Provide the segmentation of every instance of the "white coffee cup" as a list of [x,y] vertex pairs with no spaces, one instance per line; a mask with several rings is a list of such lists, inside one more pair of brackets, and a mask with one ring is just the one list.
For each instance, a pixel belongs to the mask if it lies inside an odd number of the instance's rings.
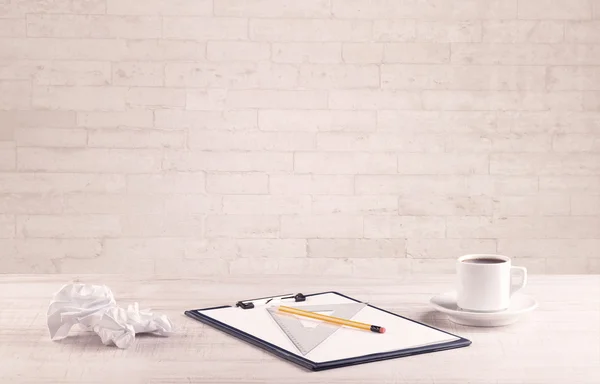
[[506,256],[490,254],[472,254],[459,257],[457,263],[458,286],[457,293],[457,305],[464,310],[483,312],[492,312],[506,310],[510,304],[510,297],[527,284],[527,270],[523,267],[511,266],[511,259]]

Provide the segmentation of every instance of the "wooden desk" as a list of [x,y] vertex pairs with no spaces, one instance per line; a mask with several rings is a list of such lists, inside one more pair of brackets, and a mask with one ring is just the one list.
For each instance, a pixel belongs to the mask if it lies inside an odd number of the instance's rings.
[[[147,279],[118,276],[0,275],[0,377],[2,383],[234,383],[429,383],[433,384],[458,383],[600,383],[600,276],[532,276],[525,292],[534,295],[541,306],[524,321],[508,327],[489,329],[464,327],[449,322],[445,315],[430,311],[428,301],[432,295],[452,289],[452,276],[409,276],[393,279],[294,278],[290,277],[169,279],[161,278]],[[231,303],[235,300],[298,291],[305,293],[333,289],[471,339],[473,344],[467,348],[386,361],[322,372],[308,372],[184,316],[184,309]],[[86,282],[107,284],[113,291],[120,306],[139,300],[141,305],[168,314],[178,328],[177,335],[167,338],[140,335],[130,349],[124,350],[102,345],[96,335],[76,334],[60,342],[50,341],[45,321],[48,303],[53,293],[64,283],[76,278]]]

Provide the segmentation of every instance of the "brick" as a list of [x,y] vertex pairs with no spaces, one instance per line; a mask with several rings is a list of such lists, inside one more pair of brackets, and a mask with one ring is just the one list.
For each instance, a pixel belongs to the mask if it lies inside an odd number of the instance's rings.
[[512,216],[546,216],[569,215],[570,211],[570,201],[569,196],[563,195],[543,195],[539,194],[534,196],[500,196],[494,197],[494,215],[501,217]]
[[30,83],[27,81],[0,81],[0,110],[8,110],[25,109],[30,108],[32,100],[31,87]]
[[106,110],[123,110],[125,107],[125,101],[126,89],[114,87],[62,87],[50,86],[46,87],[33,87],[32,103],[35,108],[58,110],[78,110],[83,111]]
[[559,43],[563,41],[565,31],[564,22],[560,21],[542,20],[489,20],[482,23],[483,42],[498,43]]
[[389,109],[398,109],[402,110],[421,109],[421,99],[419,94],[415,92],[408,92],[384,90],[331,90],[329,97],[329,107],[332,109],[364,109],[368,110]]
[[15,237],[15,229],[16,227],[15,216],[13,215],[0,214],[0,239],[10,239]]
[[22,173],[0,173],[0,193],[17,193],[15,194],[30,193],[55,194],[74,192],[101,192],[106,193],[119,192],[125,190],[125,179],[123,175],[81,174],[57,173],[58,174],[46,173]]
[[176,88],[152,87],[136,87],[134,88],[129,88],[125,96],[125,103],[130,106],[155,107],[184,107],[186,103],[186,94],[185,90]]
[[211,40],[215,39],[222,40],[240,40],[247,39],[248,35],[248,20],[239,18],[218,18],[212,17],[208,18],[194,17],[163,17],[163,37],[171,39],[182,39]]
[[473,154],[426,154],[413,153],[409,154],[398,154],[398,173],[415,175],[424,174],[434,175],[481,174],[487,174],[489,169],[489,160],[487,155]]
[[550,93],[539,92],[499,91],[492,92],[484,91],[424,91],[423,96],[424,108],[431,110],[479,110],[483,111],[496,110],[569,110],[573,111],[582,110],[582,98],[580,93],[572,92]]
[[555,134],[552,140],[552,150],[559,152],[592,152],[600,150],[600,135],[586,134]]
[[52,127],[74,127],[76,116],[74,112],[46,111],[37,111],[29,110],[27,111],[0,111],[0,126],[10,126],[16,128],[34,128],[41,127],[45,128]]
[[538,180],[537,176],[510,176],[488,175],[472,175],[467,177],[465,181],[468,188],[468,193],[472,195],[500,196],[507,195],[538,195]]
[[444,274],[452,274],[456,273],[456,261],[455,257],[450,259],[410,259],[410,270],[412,274],[417,275]]
[[88,146],[99,148],[183,148],[185,140],[185,132],[181,131],[166,131],[120,128],[118,129],[102,129],[89,131],[88,136]]
[[416,23],[416,40],[419,41],[440,43],[441,42],[480,42],[482,39],[482,26],[480,21],[461,21],[457,22],[439,21],[421,21]]
[[124,274],[128,271],[134,270],[138,273],[151,275],[156,273],[155,268],[156,261],[148,258],[110,258],[101,255],[100,257],[88,260],[74,259],[67,258],[54,260],[51,265],[56,267],[52,273],[75,274],[83,270],[93,270],[97,273],[106,274],[117,273]]
[[111,68],[110,63],[106,62],[90,61],[47,61],[39,62],[35,69],[31,75],[35,84],[44,85],[64,85],[68,86],[89,85],[107,85],[111,83]]
[[597,217],[573,216],[552,216],[538,217],[532,216],[491,218],[487,217],[447,217],[447,229],[446,238],[494,238],[517,239],[592,239],[596,237],[600,223]]
[[383,60],[383,44],[367,43],[344,43],[342,50],[342,58],[345,63],[369,64],[367,63],[380,64]]
[[167,196],[165,200],[164,211],[169,214],[204,214],[215,213],[217,214],[222,212],[222,196],[214,196],[194,194],[179,194]]
[[20,128],[15,131],[15,142],[17,146],[42,147],[85,147],[87,143],[87,132],[82,129],[43,128]]
[[269,175],[269,192],[273,195],[349,195],[354,193],[353,176],[331,175],[275,175]]
[[214,15],[221,16],[251,17],[268,18],[283,18],[287,17],[296,18],[311,18],[328,17],[330,14],[330,6],[328,0],[307,0],[299,2],[294,0],[216,0],[214,4]]
[[97,194],[74,194],[63,196],[64,202],[64,214],[127,214],[150,213],[162,213],[164,206],[160,197],[151,195]]
[[201,236],[204,230],[204,222],[203,224],[204,215],[193,214],[187,213],[183,214],[169,213],[165,214],[133,214],[120,217],[122,225],[122,237],[180,237],[197,238]]
[[309,89],[335,89],[358,88],[379,88],[380,80],[378,66],[372,65],[357,66],[353,65],[313,65],[305,64],[300,67],[299,78],[299,84],[302,88]]
[[589,92],[584,94],[583,105],[584,110],[591,111],[600,111],[600,92]]
[[136,62],[121,62],[113,64],[112,72],[112,80],[114,85],[141,86],[160,86],[164,84],[164,64],[160,63]]
[[163,274],[181,276],[187,278],[192,278],[199,275],[208,276],[224,275],[229,273],[229,267],[227,261],[223,260],[191,259],[178,259],[176,260],[160,259],[155,260],[155,269]]
[[205,110],[207,111],[224,110],[228,90],[224,89],[195,89],[186,91],[186,110]]
[[576,240],[562,239],[498,239],[498,252],[514,257],[525,258],[540,258],[557,259],[566,258],[567,260],[571,257],[597,257],[597,250],[600,245],[600,240],[596,239],[578,239]]
[[227,238],[277,238],[279,234],[279,217],[266,215],[208,215],[206,218],[206,236],[210,238],[218,238],[222,237]]
[[388,154],[382,153],[378,154],[360,153],[322,152],[300,152],[295,154],[294,159],[294,171],[300,173],[333,174],[377,174],[396,173],[396,157],[392,154]]
[[313,196],[312,211],[315,214],[354,214],[358,215],[377,214],[398,214],[398,201],[397,197],[393,196],[371,195],[373,196],[342,196],[337,195],[333,196]]
[[418,238],[443,238],[445,231],[445,222],[443,217],[435,217],[431,216],[427,217],[409,216],[366,216],[364,224],[365,238],[377,239],[384,238],[392,239],[393,238],[409,238],[413,237]]
[[547,71],[547,86],[549,90],[557,91],[570,90],[600,90],[600,67],[571,67],[564,66],[560,67],[550,67]]
[[574,176],[581,175],[596,175],[600,174],[600,157],[594,154],[577,153],[551,154],[492,154],[490,157],[490,174],[509,175],[570,175]]
[[401,258],[405,258],[405,241],[401,239],[312,239],[308,241],[308,256],[312,258],[350,258],[354,259],[359,258],[370,259]]
[[190,252],[189,257],[200,257],[210,259],[220,259],[233,260],[243,258],[253,258],[257,259],[270,258],[274,260],[292,258],[302,258],[306,257],[306,240],[302,239],[239,239],[218,238],[203,241],[203,246],[194,253]]
[[500,134],[496,135],[488,134],[461,134],[451,137],[446,140],[446,151],[449,152],[546,152],[551,150],[552,144],[552,139],[548,134],[526,133],[516,133],[514,134]]
[[120,60],[135,61],[183,61],[192,60],[203,61],[206,57],[206,43],[203,41],[183,40],[157,39],[146,39],[142,40],[127,40],[122,53],[119,53]]
[[194,152],[190,152],[170,151],[165,154],[165,158],[163,162],[163,168],[167,170],[192,171],[231,171],[235,172],[268,171],[288,171],[292,170],[293,164],[293,158],[291,153],[278,153],[228,152],[218,151],[204,152],[200,151]]
[[439,135],[408,135],[385,133],[319,133],[317,136],[317,148],[328,151],[386,151],[409,152],[444,152],[444,139]]
[[591,19],[592,15],[592,10],[590,0],[536,0],[534,1],[523,1],[518,3],[518,19],[555,19],[559,20],[582,19]]
[[37,194],[0,194],[0,211],[7,214],[50,214],[61,213],[63,209],[63,200],[61,196]]
[[315,137],[313,133],[291,132],[239,132],[192,130],[188,136],[188,147],[206,150],[243,150],[266,151],[287,151],[310,150],[315,148]]
[[324,259],[290,258],[275,259],[267,258],[242,258],[230,261],[230,272],[232,276],[242,275],[254,275],[258,274],[271,275],[282,275],[301,274],[305,276],[350,276],[353,272],[353,266],[349,260]]
[[466,182],[463,178],[455,176],[425,175],[420,176],[404,175],[358,175],[355,177],[356,189],[356,194],[365,195],[389,195],[393,194],[406,195],[416,195],[424,191],[437,194],[466,194],[467,190]]
[[388,42],[405,42],[414,41],[417,35],[416,22],[413,20],[374,20],[373,25],[373,37],[375,41]]
[[362,237],[363,233],[363,218],[360,216],[346,215],[296,215],[292,216],[282,216],[281,221],[281,238],[353,238]]
[[170,0],[130,0],[126,2],[118,0],[107,0],[107,14],[157,15],[212,15],[212,0],[178,0],[174,1]]
[[255,90],[233,90],[228,92],[226,104],[229,108],[239,109],[248,108],[270,108],[293,109],[323,109],[327,107],[327,91],[303,91],[305,90],[293,91]]
[[56,13],[79,14],[87,14],[106,13],[106,4],[105,0],[83,0],[79,1],[65,0],[57,0],[50,2],[41,3],[36,0],[20,0],[17,2],[11,2],[11,9],[14,13],[13,16],[20,16],[29,13]]
[[588,263],[588,258],[578,258],[570,257],[567,259],[546,259],[545,273],[550,275],[555,274],[559,275],[572,274],[577,274],[588,273],[587,269]]
[[340,63],[342,60],[342,45],[339,43],[305,43],[300,42],[296,43],[272,43],[272,61],[279,63]]
[[54,60],[117,60],[121,58],[126,48],[125,41],[121,40],[95,39],[68,39],[46,38],[25,39],[23,38],[0,38],[0,59],[4,59],[25,60],[29,59]]
[[13,144],[9,142],[6,145],[2,142],[0,142],[0,171],[13,170],[16,168],[16,158],[17,154],[16,149]]
[[48,239],[26,238],[26,239],[16,239],[16,249],[19,256],[28,259],[37,260],[71,258],[75,258],[83,260],[89,260],[99,256],[102,250],[102,242],[98,239]]
[[249,89],[264,88],[268,89],[293,87],[297,83],[298,71],[296,67],[282,64],[243,62],[213,63],[174,63],[166,65],[166,86],[178,86],[208,88]]
[[497,122],[498,126],[516,133],[528,133],[532,132],[543,133],[557,133],[561,132],[578,133],[584,133],[595,132],[597,125],[600,120],[600,114],[593,112],[561,111],[530,111],[528,112],[503,112],[497,114]]
[[0,37],[26,37],[26,24],[25,20],[21,19],[0,19]]
[[257,128],[257,112],[252,110],[226,111],[222,112],[218,111],[203,112],[199,111],[158,110],[157,110],[155,112],[155,123],[156,127],[165,128],[175,128],[180,129],[184,128],[203,129],[228,130],[236,131],[243,130],[252,130]]
[[27,17],[27,35],[31,37],[88,38],[128,38],[132,39],[153,38],[159,38],[161,33],[161,22],[160,18],[152,16],[122,16],[100,15],[62,15],[40,14],[29,14]]
[[437,18],[448,19],[505,19],[516,18],[517,12],[517,2],[513,0],[506,1],[498,0],[481,1],[441,0],[436,0],[425,2],[414,0],[400,2],[387,0],[381,0],[367,3],[363,0],[333,0],[332,5],[333,16],[346,18],[385,19],[433,19]]
[[450,44],[432,43],[386,43],[384,46],[384,50],[383,63],[414,63],[418,64],[439,63],[446,63],[450,61]]
[[351,42],[366,41],[370,40],[372,35],[371,23],[365,21],[351,20],[319,19],[308,20],[292,19],[282,20],[254,19],[250,21],[250,39],[258,41],[281,42],[330,42],[347,41]]
[[374,131],[376,128],[376,111],[341,111],[319,110],[259,110],[258,123],[261,130],[268,131],[307,131],[311,132],[318,131]]
[[32,238],[79,238],[110,237],[121,235],[121,224],[118,216],[110,215],[66,215],[64,214],[59,216],[55,215],[23,215],[17,217],[17,232],[19,237]]
[[504,44],[484,43],[480,44],[474,43],[455,43],[452,47],[452,53],[451,62],[463,64],[490,64],[513,65],[596,65],[600,64],[600,49],[597,45],[589,44]]
[[571,202],[570,207],[571,207],[570,211],[571,215],[582,216],[595,216],[600,215],[600,195],[587,195],[577,194],[571,196],[570,200]]
[[121,258],[142,259],[146,258],[153,259],[166,259],[171,261],[193,255],[198,255],[205,250],[206,244],[206,240],[198,240],[186,238],[174,238],[162,237],[160,238],[112,238],[104,239],[103,243],[102,256],[110,259],[115,258]]
[[600,176],[580,176],[563,175],[559,176],[539,176],[539,187],[540,191],[545,192],[573,193],[578,192],[600,194]]
[[485,254],[496,254],[496,240],[486,239],[412,239],[408,238],[406,245],[408,258],[419,259],[438,259],[451,258],[455,259],[462,255],[482,253]]
[[126,111],[104,112],[83,112],[77,113],[77,126],[91,128],[115,128],[119,126],[136,127],[152,127],[154,118],[152,111],[142,110],[128,110]]
[[453,66],[431,65],[386,64],[381,66],[381,86],[385,89],[426,90],[546,90],[546,71],[545,67],[527,66]]
[[445,195],[436,195],[429,193],[421,194],[399,196],[398,204],[400,215],[418,216],[451,216],[455,215],[457,216],[488,215],[492,213],[492,198],[485,196],[467,196]]
[[224,196],[223,201],[223,212],[227,214],[265,214],[269,215],[298,214],[306,214],[310,213],[311,207],[311,200],[309,196]]
[[[478,133],[488,133],[509,132],[513,126],[506,127],[498,123],[499,117],[497,112],[483,111],[414,111],[381,110],[377,112],[378,116],[378,131],[396,132],[401,129],[404,132],[416,132],[421,133],[426,132],[445,133],[454,134],[467,132]],[[520,121],[516,117],[513,121]]]
[[74,172],[121,173],[132,173],[155,172],[160,170],[161,160],[161,153],[156,150],[134,150],[112,149],[61,149],[39,148],[19,148],[17,152],[18,160],[17,166],[20,171],[41,171]]
[[206,189],[208,193],[223,194],[237,194],[241,195],[264,194],[269,194],[269,177],[267,174],[257,173],[226,173],[224,174],[208,174],[206,181]]
[[266,43],[248,42],[207,42],[207,59],[213,61],[253,61],[268,60],[271,56],[271,50],[270,45]]
[[141,174],[137,175],[127,175],[127,193],[147,193],[149,190],[156,194],[169,193],[205,193],[205,177],[204,173],[194,172],[171,172],[167,173],[146,175]]

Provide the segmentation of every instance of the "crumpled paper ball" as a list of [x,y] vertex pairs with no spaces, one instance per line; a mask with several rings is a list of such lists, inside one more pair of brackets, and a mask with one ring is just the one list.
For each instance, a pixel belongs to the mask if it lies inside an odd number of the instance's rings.
[[106,285],[94,285],[79,283],[72,283],[63,286],[53,297],[47,313],[47,322],[50,335],[52,340],[59,340],[67,337],[72,327],[77,324],[87,330],[95,332],[100,337],[103,344],[108,345],[113,344],[120,348],[127,348],[134,342],[136,333],[151,333],[167,337],[173,330],[173,325],[166,315],[153,314],[147,310],[140,310],[138,304],[129,305],[127,309],[117,307],[112,291]]

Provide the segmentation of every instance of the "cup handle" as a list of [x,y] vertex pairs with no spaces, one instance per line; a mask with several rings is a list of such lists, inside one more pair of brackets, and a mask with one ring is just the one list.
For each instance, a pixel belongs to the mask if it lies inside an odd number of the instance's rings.
[[[527,283],[527,270],[525,267],[511,266],[511,283],[510,294],[511,296],[516,292],[525,287]],[[520,275],[520,281],[515,282],[515,277]]]

